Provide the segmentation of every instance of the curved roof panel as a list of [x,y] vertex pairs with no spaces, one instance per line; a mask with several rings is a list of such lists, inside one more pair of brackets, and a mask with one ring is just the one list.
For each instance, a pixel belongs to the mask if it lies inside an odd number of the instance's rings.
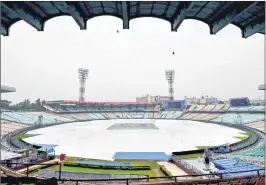
[[12,92],[16,92],[16,89],[14,87],[4,86],[6,85],[1,85],[0,89],[0,93],[7,93]]
[[262,85],[259,85],[258,89],[261,90],[265,90],[265,84],[260,84]]
[[144,17],[156,17],[170,22],[172,31],[176,31],[185,19],[193,19],[201,21],[209,25],[211,34],[215,34],[229,24],[233,24],[240,28],[242,32],[242,37],[246,38],[256,33],[265,33],[265,1],[229,1],[231,2],[221,1],[217,2],[211,1],[130,1],[80,1],[76,2],[64,1],[40,1],[14,2],[6,1],[1,3],[1,25],[0,30],[2,35],[6,36],[9,35],[9,30],[10,26],[20,20],[24,21],[40,31],[44,31],[44,23],[51,18],[62,15],[71,15],[81,29],[86,29],[86,21],[94,17],[104,15],[110,15],[123,19],[123,29],[129,29],[129,21],[135,18]]

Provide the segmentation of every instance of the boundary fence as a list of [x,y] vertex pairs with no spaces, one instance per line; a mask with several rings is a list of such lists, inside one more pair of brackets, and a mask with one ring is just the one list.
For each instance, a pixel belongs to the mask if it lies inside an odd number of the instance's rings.
[[[223,175],[228,174],[237,174],[249,172],[256,172],[257,176],[264,176],[266,175],[260,171],[262,171],[266,169],[264,168],[251,170],[239,171],[227,172],[221,173],[203,174],[199,174],[183,175],[179,176],[159,177],[148,177],[150,176],[139,178],[118,178],[102,179],[98,178],[92,179],[70,179],[62,178],[62,167],[60,163],[54,165],[59,165],[58,177],[47,178],[48,181],[52,179],[56,179],[56,181],[61,182],[75,182],[77,185],[82,182],[88,182],[92,183],[99,182],[107,183],[125,184],[129,185],[130,184],[134,182],[145,182],[156,181],[177,182],[181,180],[192,180],[217,179],[215,180],[228,179],[223,176]],[[26,166],[27,166],[27,176],[30,180],[34,177],[29,177],[29,166],[34,165],[48,165],[46,164],[22,164]],[[2,177],[2,183],[6,182],[11,177]],[[34,178],[36,179],[45,180],[46,178]],[[245,178],[245,176],[241,176],[241,175],[237,178],[242,177],[240,178]]]

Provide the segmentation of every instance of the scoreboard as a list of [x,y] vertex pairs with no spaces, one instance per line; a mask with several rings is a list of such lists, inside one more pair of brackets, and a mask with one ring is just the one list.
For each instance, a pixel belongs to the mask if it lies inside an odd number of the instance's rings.
[[167,110],[179,110],[181,111],[185,109],[185,100],[176,100],[168,101],[170,100],[166,101],[165,100],[163,107],[164,108]]
[[230,106],[233,107],[239,107],[246,106],[250,106],[250,102],[248,98],[246,97],[244,98],[231,98],[230,101]]

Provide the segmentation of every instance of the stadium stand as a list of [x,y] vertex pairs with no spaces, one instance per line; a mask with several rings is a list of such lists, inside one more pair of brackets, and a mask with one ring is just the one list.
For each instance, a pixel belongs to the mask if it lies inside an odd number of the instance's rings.
[[[114,113],[110,112],[108,112],[106,113],[109,118],[112,119],[117,119],[117,117]],[[125,115],[128,116],[128,114]]]
[[262,106],[247,106],[243,107],[230,107],[228,110],[228,111],[233,112],[262,112],[266,109],[263,109],[266,107]]
[[167,119],[176,119],[182,115],[182,111],[164,111],[162,112],[161,113],[161,118],[164,119],[164,118]]
[[225,104],[220,111],[224,112],[228,110],[230,106],[229,104]]
[[220,111],[225,105],[226,104],[217,104],[212,111]]
[[161,118],[161,113],[159,112],[155,112],[154,114],[154,118],[157,119]]
[[256,121],[258,122],[254,122],[246,124],[246,126],[256,129],[265,133],[265,126],[264,128],[265,124],[265,121]]
[[196,105],[191,105],[188,110],[189,111],[193,111],[196,107]]
[[218,122],[222,122],[234,124],[236,123],[238,118],[241,118],[242,123],[244,124],[252,122],[260,121],[265,119],[265,115],[261,113],[231,113],[227,113],[222,115],[217,118],[216,118],[211,121]]
[[31,112],[31,113],[36,115],[39,116],[43,116],[50,120],[56,120],[54,121],[61,123],[59,122],[64,122],[73,121],[70,119],[68,119],[61,116],[58,116],[52,113],[40,112]]
[[129,107],[127,106],[121,106],[121,111],[129,111]]
[[175,111],[171,114],[175,115],[171,118],[173,119],[177,119],[184,113],[181,111]]
[[197,105],[195,109],[193,110],[196,111],[200,111],[206,106],[204,105]]
[[114,115],[118,118],[123,118],[123,116],[121,112],[114,112]]
[[126,112],[125,115],[126,113],[126,119],[131,119],[132,118],[130,112]]
[[[65,109],[65,112],[58,113],[56,112],[8,112],[0,113],[8,120],[15,120],[15,122],[21,122],[23,121],[33,125],[38,118],[41,114],[46,120],[44,124],[54,123],[55,122],[59,124],[66,122],[90,120],[111,119],[122,119],[141,118],[148,119],[146,118],[155,119],[177,119],[200,120],[216,122],[224,124],[236,124],[236,119],[241,118],[243,125],[263,131],[264,115],[261,111],[264,107],[258,107],[250,106],[246,112],[243,112],[241,108],[236,109],[236,112],[229,111],[224,113],[230,107],[227,105],[221,105],[211,106],[200,105],[190,109],[194,111],[189,112],[175,111],[147,111],[145,105],[143,110],[138,109],[137,106],[120,106],[119,109],[112,106],[104,106],[104,108],[100,106],[84,106],[84,110],[92,110],[84,112],[81,105],[75,107],[75,105],[70,105],[74,108],[67,108],[60,106],[62,110]],[[264,155],[261,139],[256,145],[245,148],[241,148],[231,151],[233,152],[222,154],[217,154],[214,159],[218,160],[222,159],[239,160],[243,163],[250,163],[254,164],[252,168],[256,169],[258,165],[264,164]],[[12,151],[18,151],[18,149],[30,147],[16,143],[9,142],[12,136],[4,137],[1,141],[1,149]],[[73,173],[67,173],[66,177],[77,178],[77,176]],[[245,169],[251,169],[242,167],[236,168],[236,170]],[[195,172],[199,172],[195,166],[192,166]],[[84,176],[84,174],[79,174],[78,177]],[[79,112],[73,113],[74,109]],[[131,111],[123,111],[131,109]],[[227,176],[231,178],[235,176]]]
[[148,116],[149,119],[153,119],[154,117],[154,113],[150,112]]
[[94,113],[87,113],[87,114],[92,120],[96,120],[101,119]]
[[101,113],[100,113],[97,112],[93,114],[95,115],[100,119],[106,119],[106,117]]
[[265,106],[251,106],[250,111],[265,111]]
[[[37,121],[38,123],[39,116],[36,115],[30,112],[4,112],[2,113],[1,114],[1,119],[7,120],[10,121],[22,123],[27,124],[31,124],[31,125],[36,123]],[[51,119],[48,118],[44,115],[42,120],[43,124],[51,124],[55,123],[55,120]]]
[[149,119],[149,113],[146,112],[144,116],[144,119]]
[[73,113],[69,114],[64,114],[63,116],[69,119],[71,119],[77,121],[88,120],[86,117],[78,114],[74,114]]
[[181,117],[181,119],[195,119],[193,118],[197,116],[201,114],[199,113],[189,113],[191,114],[187,114]]
[[203,120],[208,121],[216,118],[221,115],[219,114],[203,114],[205,115],[197,118],[199,120]]
[[160,118],[162,119],[167,118],[167,115],[171,112],[169,111],[162,111],[161,114]]
[[205,117],[210,115],[207,113],[202,113],[200,114],[199,114],[192,118],[195,120],[205,120]]
[[26,125],[13,122],[6,121],[2,120],[4,121],[1,121],[1,138],[6,135],[10,133],[16,131],[14,130],[18,130],[26,127]]
[[[250,164],[245,163],[233,160],[234,159],[221,159],[219,160],[214,160],[213,162],[216,168],[219,169],[216,173],[231,172],[244,171],[254,169],[261,169],[261,166]],[[224,177],[249,176],[255,175],[258,173],[256,172],[247,172],[243,173],[227,174],[225,174],[221,175]],[[260,171],[261,174],[265,174],[265,171],[263,170]]]
[[145,110],[145,106],[141,105],[140,105],[136,107],[136,110],[139,111],[144,111]]
[[214,109],[215,107],[215,105],[207,105],[201,110],[206,111],[210,111]]

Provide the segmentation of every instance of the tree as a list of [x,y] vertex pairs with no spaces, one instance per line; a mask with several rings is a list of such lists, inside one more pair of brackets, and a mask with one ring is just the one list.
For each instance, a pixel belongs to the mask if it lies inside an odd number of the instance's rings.
[[36,103],[36,108],[39,112],[41,110],[42,106],[42,104],[40,98],[39,98],[35,101]]

